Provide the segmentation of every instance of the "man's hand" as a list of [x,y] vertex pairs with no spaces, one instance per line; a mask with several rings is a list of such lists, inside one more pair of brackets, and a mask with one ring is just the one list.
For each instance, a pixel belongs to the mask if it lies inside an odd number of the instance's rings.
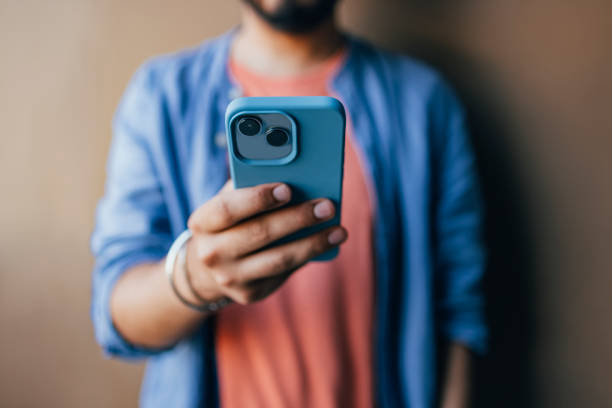
[[448,354],[445,372],[445,378],[443,383],[440,408],[465,408],[470,406],[471,368],[471,364],[472,356],[470,351],[464,346],[458,343],[451,343],[448,347]]
[[276,183],[235,190],[228,183],[218,194],[195,211],[189,219],[188,226],[194,235],[187,247],[187,269],[196,292],[203,298],[211,301],[225,296],[241,304],[248,304],[266,297],[279,287],[294,271],[311,259],[342,243],[347,237],[346,229],[337,226],[332,227],[295,241],[270,248],[265,247],[281,238],[307,227],[332,219],[336,210],[330,200],[317,199],[289,207],[279,208],[290,201],[291,191],[287,185]]

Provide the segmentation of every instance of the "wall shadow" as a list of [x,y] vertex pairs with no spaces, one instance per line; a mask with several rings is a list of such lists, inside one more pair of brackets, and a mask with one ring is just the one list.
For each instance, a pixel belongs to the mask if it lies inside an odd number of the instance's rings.
[[513,149],[511,141],[513,129],[501,89],[496,85],[491,68],[480,62],[472,60],[451,50],[423,40],[416,40],[402,50],[428,62],[442,72],[455,88],[467,108],[473,142],[478,164],[487,209],[485,235],[489,253],[489,260],[485,283],[487,302],[487,315],[490,327],[490,349],[488,355],[476,358],[473,397],[473,407],[534,407],[531,349],[534,340],[533,291],[531,280],[533,273],[533,257],[530,239],[531,235],[522,185],[512,153]]

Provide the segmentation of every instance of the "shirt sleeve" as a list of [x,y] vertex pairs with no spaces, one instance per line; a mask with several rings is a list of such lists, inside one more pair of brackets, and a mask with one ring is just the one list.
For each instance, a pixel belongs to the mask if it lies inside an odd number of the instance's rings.
[[442,83],[437,92],[434,107],[434,125],[438,147],[434,173],[435,271],[437,294],[437,310],[439,318],[438,326],[445,337],[452,341],[461,343],[481,354],[486,351],[488,334],[485,319],[482,282],[485,265],[485,250],[482,239],[483,221],[483,206],[473,151],[470,144],[465,117],[462,107],[450,88]]
[[107,176],[104,195],[97,208],[95,226],[91,241],[91,247],[95,260],[93,273],[91,313],[96,339],[107,355],[129,358],[145,357],[160,351],[138,347],[125,340],[114,326],[109,307],[111,293],[119,277],[129,268],[138,264],[162,260],[171,242],[171,234],[160,181],[155,169],[151,153],[151,141],[158,137],[161,107],[150,70],[142,67],[131,81],[122,99],[113,121],[113,136],[107,164]]

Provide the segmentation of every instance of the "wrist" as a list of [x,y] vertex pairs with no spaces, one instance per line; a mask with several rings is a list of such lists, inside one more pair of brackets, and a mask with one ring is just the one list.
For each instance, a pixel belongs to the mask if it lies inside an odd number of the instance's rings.
[[[165,271],[172,289],[178,300],[186,306],[194,310],[201,312],[212,312],[216,311],[230,303],[230,300],[225,297],[215,301],[208,301],[201,299],[199,294],[193,288],[188,278],[186,264],[187,244],[191,241],[192,233],[190,230],[186,230],[179,235],[170,248],[167,255],[165,265]],[[188,291],[182,291],[180,286],[187,287]],[[197,300],[190,299],[191,296]]]
[[202,270],[201,265],[198,265],[196,260],[197,258],[193,252],[196,248],[192,239],[186,244],[185,255],[184,270],[180,272],[183,275],[186,286],[186,290],[190,292],[190,294],[200,302],[214,302],[224,297],[224,295],[216,281],[209,274]]

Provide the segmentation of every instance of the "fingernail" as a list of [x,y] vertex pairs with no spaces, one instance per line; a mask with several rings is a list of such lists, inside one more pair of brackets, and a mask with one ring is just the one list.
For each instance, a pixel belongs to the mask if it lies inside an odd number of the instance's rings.
[[332,245],[336,245],[340,243],[346,239],[346,233],[343,228],[338,228],[330,233],[328,236],[328,242]]
[[290,198],[291,193],[289,188],[286,184],[282,184],[274,188],[272,192],[275,199],[280,202],[288,201]]
[[313,209],[314,214],[316,218],[320,219],[324,219],[328,218],[332,216],[334,212],[334,207],[332,203],[328,200],[324,200],[316,204]]

